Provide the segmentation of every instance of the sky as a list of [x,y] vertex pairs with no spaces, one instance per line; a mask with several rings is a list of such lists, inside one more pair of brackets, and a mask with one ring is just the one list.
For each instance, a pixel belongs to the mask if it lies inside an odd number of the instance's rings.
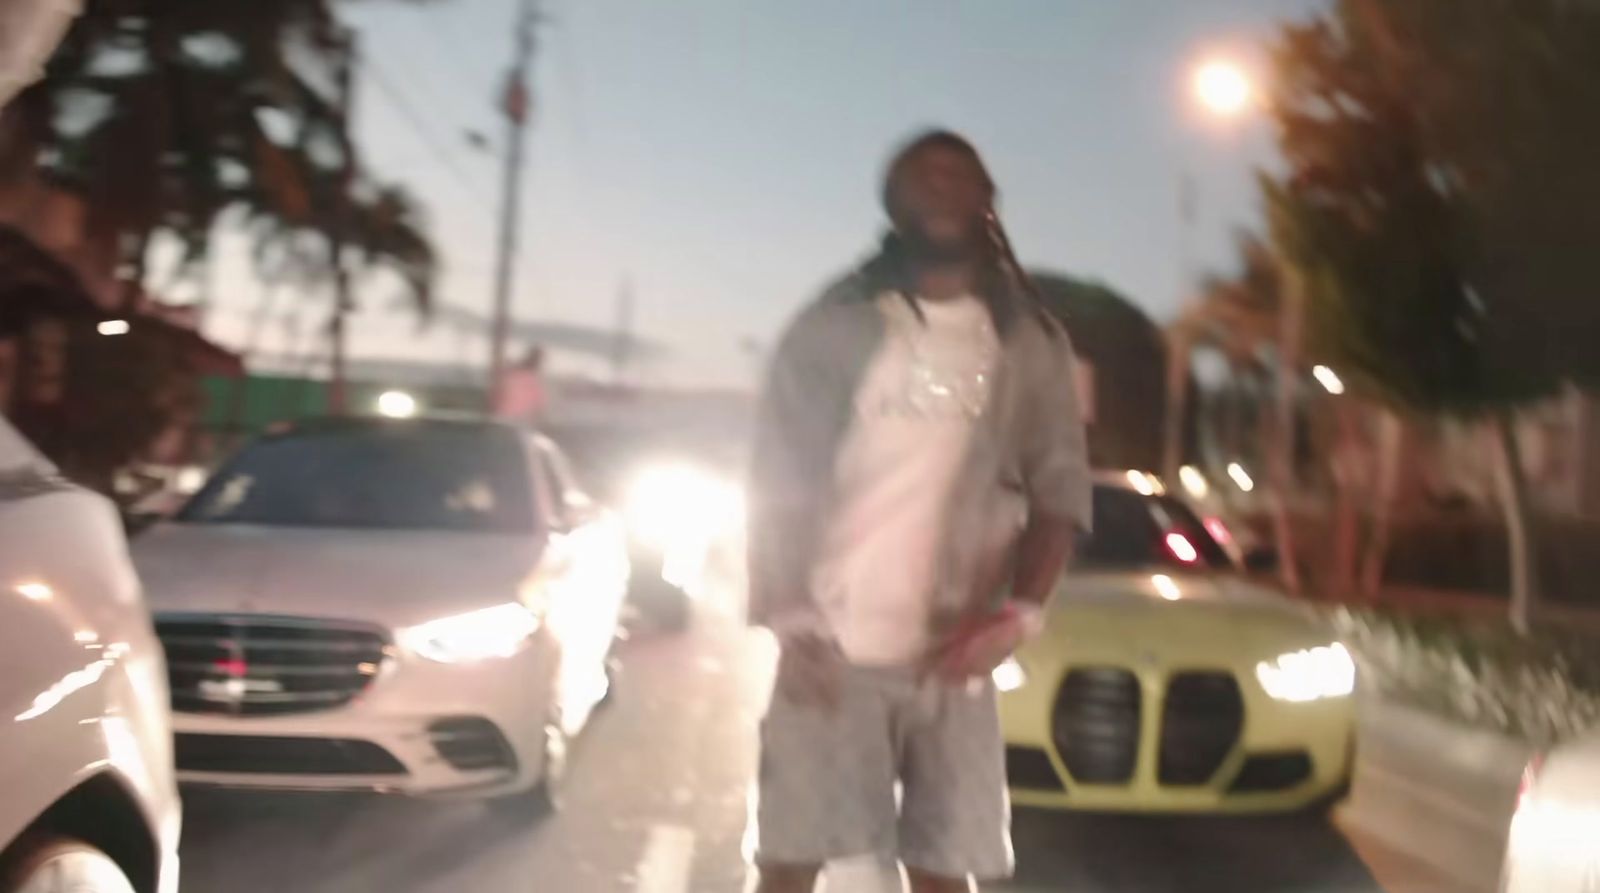
[[[770,343],[785,322],[820,286],[864,257],[884,227],[878,193],[883,163],[899,142],[930,125],[956,129],[977,143],[1001,188],[1001,214],[1026,265],[1105,282],[1160,320],[1173,316],[1198,272],[1231,268],[1234,233],[1261,223],[1253,170],[1273,163],[1270,127],[1258,114],[1224,124],[1197,112],[1187,82],[1197,63],[1221,53],[1257,66],[1279,23],[1308,16],[1322,4],[1304,0],[543,0],[513,307],[516,318],[611,326],[622,288],[636,295],[635,330],[667,347],[664,357],[634,371],[638,377],[679,384],[749,385],[760,366],[749,345]],[[441,264],[440,302],[487,311],[492,293],[504,126],[493,105],[511,54],[515,0],[352,0],[340,8],[362,37],[355,129],[369,172],[405,185],[424,201]],[[488,347],[439,323],[422,329],[388,285],[372,284],[353,323],[352,356],[483,363]],[[242,344],[261,295],[242,262],[224,263],[209,331],[227,344]],[[309,299],[278,305],[299,310],[299,341],[276,310],[256,346],[267,353],[310,349]],[[1185,177],[1197,185],[1194,225],[1183,224],[1179,198]],[[487,136],[487,149],[469,145],[468,130]]]

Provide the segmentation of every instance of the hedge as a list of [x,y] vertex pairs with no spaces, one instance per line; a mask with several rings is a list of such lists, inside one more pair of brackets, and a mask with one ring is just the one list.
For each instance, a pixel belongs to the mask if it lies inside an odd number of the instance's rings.
[[1388,696],[1470,725],[1492,729],[1542,746],[1600,726],[1600,638],[1564,629],[1544,627],[1523,638],[1505,623],[1449,616],[1417,615],[1342,607],[1330,610],[1330,618],[1340,637],[1358,658],[1364,679]]

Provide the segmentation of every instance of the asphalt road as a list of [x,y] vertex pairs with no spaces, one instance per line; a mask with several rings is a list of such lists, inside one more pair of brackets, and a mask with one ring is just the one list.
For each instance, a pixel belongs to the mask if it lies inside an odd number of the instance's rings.
[[[511,824],[474,804],[341,795],[268,795],[188,790],[183,855],[184,893],[280,893],[549,891],[559,893],[741,893],[746,883],[741,847],[754,754],[753,734],[770,679],[772,652],[766,640],[712,617],[684,637],[638,637],[623,648],[623,674],[614,700],[594,721],[577,748],[564,812],[530,824]],[[1380,889],[1340,835],[1322,820],[1303,817],[1241,820],[1145,819],[1021,812],[1014,821],[1019,877],[1001,890],[1142,893],[1374,893]],[[877,893],[873,866],[846,866],[829,881],[834,893]]]

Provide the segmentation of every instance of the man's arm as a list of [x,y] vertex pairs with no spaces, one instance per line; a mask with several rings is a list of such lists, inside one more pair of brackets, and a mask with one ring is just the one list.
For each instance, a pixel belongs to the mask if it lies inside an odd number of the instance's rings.
[[1029,415],[1031,429],[1025,439],[1022,459],[1024,485],[1029,507],[1029,521],[1018,543],[1011,594],[1022,605],[1044,606],[1071,558],[1079,534],[1090,529],[1092,522],[1092,473],[1089,467],[1085,429],[1078,401],[1076,357],[1067,334],[1059,328],[1051,334],[1050,357],[1036,380],[1028,382],[1033,398],[1029,403],[1036,409]]
[[1077,521],[1042,513],[1035,513],[1020,537],[1017,547],[1011,597],[1015,602],[1042,608],[1048,601],[1073,554],[1079,530]]
[[1084,430],[1078,406],[1072,347],[1064,331],[1056,331],[1050,346],[1053,353],[1030,380],[1029,429],[1023,440],[1021,458],[1029,520],[1017,544],[1012,571],[1010,599],[1003,609],[971,629],[941,658],[941,672],[954,682],[988,674],[1017,648],[1044,628],[1044,609],[1073,552],[1079,532],[1090,529],[1093,491]]
[[822,437],[818,389],[827,387],[806,330],[814,323],[815,307],[794,322],[781,341],[770,364],[757,409],[748,485],[747,561],[750,623],[772,627],[811,625],[816,612],[810,600],[808,567],[820,501],[827,484],[825,469],[831,468]]

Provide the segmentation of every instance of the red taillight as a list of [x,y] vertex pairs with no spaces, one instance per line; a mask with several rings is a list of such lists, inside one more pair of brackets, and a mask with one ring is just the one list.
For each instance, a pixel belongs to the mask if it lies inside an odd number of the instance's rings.
[[1209,517],[1204,520],[1204,527],[1216,542],[1224,546],[1229,545],[1233,540],[1231,532],[1221,518]]
[[1170,553],[1179,561],[1186,564],[1192,564],[1198,561],[1199,557],[1198,551],[1192,542],[1183,533],[1171,532],[1166,535],[1165,542]]
[[225,659],[212,662],[213,669],[225,675],[232,677],[245,677],[248,673],[248,666],[245,660],[239,659]]

